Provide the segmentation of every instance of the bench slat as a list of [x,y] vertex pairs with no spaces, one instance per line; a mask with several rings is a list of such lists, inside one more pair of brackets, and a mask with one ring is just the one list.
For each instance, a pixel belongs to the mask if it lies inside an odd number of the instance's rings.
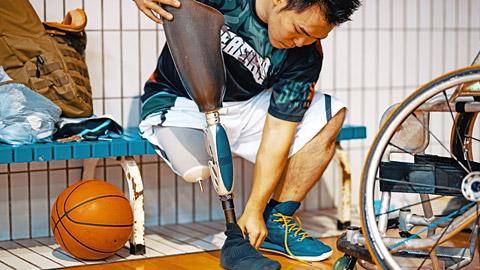
[[74,144],[72,144],[72,147],[73,159],[78,159],[89,158],[92,156],[91,147],[91,143],[89,142],[78,142]]
[[100,141],[92,143],[92,157],[95,158],[100,158],[109,157],[110,155],[110,151],[109,142],[105,141]]
[[33,146],[31,145],[21,145],[19,146],[14,148],[14,162],[16,163],[31,162],[34,160],[33,153]]
[[51,143],[53,147],[53,160],[67,160],[72,159],[72,144],[75,142],[69,143],[64,143],[55,142]]
[[[0,144],[0,164],[19,163],[36,161],[40,162],[44,161],[92,158],[100,158],[120,156],[130,156],[150,154],[155,154],[154,148],[138,134],[138,128],[126,128],[123,135],[119,138],[114,139],[107,141],[88,141],[61,143],[57,142],[47,143],[41,143],[29,145],[12,145]],[[337,139],[339,141],[366,138],[366,127],[362,126],[344,125]]]
[[112,156],[127,156],[128,154],[128,146],[127,142],[121,139],[114,139],[110,144],[110,152]]
[[37,144],[33,149],[33,157],[35,161],[45,161],[52,160],[53,158],[52,148],[51,145],[47,144]]

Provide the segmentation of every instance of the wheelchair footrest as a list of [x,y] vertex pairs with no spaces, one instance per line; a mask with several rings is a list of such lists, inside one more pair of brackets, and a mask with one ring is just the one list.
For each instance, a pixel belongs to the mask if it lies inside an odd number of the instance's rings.
[[[397,161],[382,162],[380,166],[380,191],[410,193],[431,194],[455,196],[462,196],[461,190],[461,183],[463,179],[467,174],[463,168],[453,158],[428,155],[415,155],[414,163],[401,162]],[[471,170],[480,170],[480,163],[470,162]],[[470,166],[463,161],[465,167]]]
[[338,250],[345,253],[347,255],[360,259],[374,263],[368,250],[365,246],[358,245],[352,243],[347,240],[346,233],[343,233],[338,239],[336,243],[337,247]]

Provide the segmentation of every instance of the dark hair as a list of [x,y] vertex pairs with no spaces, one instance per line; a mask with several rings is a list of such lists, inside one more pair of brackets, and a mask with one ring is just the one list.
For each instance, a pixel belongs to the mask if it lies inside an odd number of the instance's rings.
[[301,12],[311,7],[315,6],[319,6],[320,8],[325,14],[326,19],[329,24],[336,25],[349,21],[352,14],[360,5],[360,0],[288,0],[287,5],[281,10],[293,10],[299,12]]

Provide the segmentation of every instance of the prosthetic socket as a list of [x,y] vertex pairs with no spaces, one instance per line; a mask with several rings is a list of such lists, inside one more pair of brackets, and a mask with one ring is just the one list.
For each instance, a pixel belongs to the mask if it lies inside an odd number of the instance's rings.
[[211,178],[216,191],[220,197],[225,214],[227,223],[236,223],[232,194],[234,185],[232,156],[228,139],[224,128],[221,124],[218,111],[221,107],[225,91],[225,70],[220,41],[220,30],[224,23],[223,15],[215,9],[194,0],[184,0],[180,9],[164,6],[164,8],[174,16],[174,21],[164,21],[164,27],[170,51],[183,85],[190,96],[196,103],[200,111],[205,113],[206,121],[205,136],[207,151],[211,157],[209,163]]

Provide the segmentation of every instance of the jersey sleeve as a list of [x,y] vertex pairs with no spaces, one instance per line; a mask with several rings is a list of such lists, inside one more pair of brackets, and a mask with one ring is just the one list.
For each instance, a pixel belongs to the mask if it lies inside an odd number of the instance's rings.
[[306,111],[309,107],[314,93],[314,86],[319,76],[321,70],[323,57],[320,41],[311,45],[299,48],[292,49],[289,53],[284,65],[272,87],[272,94],[268,111],[269,114],[280,119],[293,122],[301,122]]

